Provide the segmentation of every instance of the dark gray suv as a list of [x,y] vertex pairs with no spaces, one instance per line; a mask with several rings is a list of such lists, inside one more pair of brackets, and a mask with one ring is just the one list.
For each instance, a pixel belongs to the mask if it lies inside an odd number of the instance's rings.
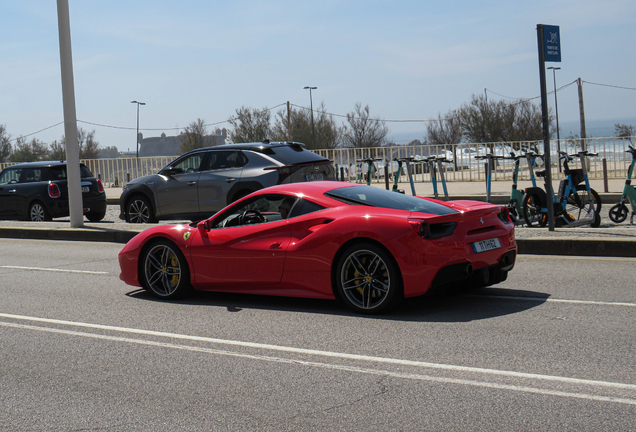
[[254,191],[277,184],[321,180],[335,180],[335,173],[330,160],[304,148],[303,144],[291,142],[273,142],[266,141],[258,143],[231,144],[197,149],[184,154],[165,167],[157,174],[136,178],[125,185],[120,200],[120,218],[132,223],[155,222],[159,220],[199,220],[209,217],[230,203]]

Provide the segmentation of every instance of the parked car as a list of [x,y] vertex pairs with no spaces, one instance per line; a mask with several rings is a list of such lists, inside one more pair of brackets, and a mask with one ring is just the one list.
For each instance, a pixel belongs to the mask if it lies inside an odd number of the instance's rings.
[[130,240],[119,254],[120,278],[128,284],[142,287],[162,299],[178,298],[191,289],[327,299],[339,298],[353,310],[363,313],[377,313],[396,305],[402,298],[418,296],[454,284],[481,287],[504,281],[515,262],[517,250],[513,224],[505,207],[477,201],[440,201],[400,194],[371,186],[332,182],[313,182],[279,185],[260,190],[232,204],[209,219],[187,225],[161,225],[145,230]]
[[120,198],[120,218],[131,223],[155,222],[159,220],[200,220],[208,217],[232,202],[262,188],[278,184],[319,180],[335,180],[335,172],[329,160],[304,148],[303,144],[291,142],[265,142],[233,144],[197,149],[184,154],[172,162],[157,174],[136,178],[126,184]]
[[[0,219],[5,219],[40,221],[49,221],[53,218],[65,217],[69,216],[69,211],[67,177],[67,167],[65,161],[42,161],[11,165],[0,172]],[[84,214],[89,221],[96,222],[104,218],[106,211],[106,197],[103,186],[100,180],[94,177],[86,166],[80,163],[80,171]]]

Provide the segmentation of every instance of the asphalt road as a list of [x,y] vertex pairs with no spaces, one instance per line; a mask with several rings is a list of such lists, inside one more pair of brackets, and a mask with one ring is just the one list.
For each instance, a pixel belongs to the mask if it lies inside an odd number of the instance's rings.
[[636,322],[635,258],[612,259],[521,256],[506,282],[487,290],[443,297],[412,299],[387,316],[367,317],[352,314],[337,302],[211,293],[198,293],[180,302],[162,302],[118,280],[118,244],[1,239],[0,244],[0,405],[0,430],[218,431],[308,431],[312,430],[373,431],[469,431],[524,430],[619,431],[636,430]]

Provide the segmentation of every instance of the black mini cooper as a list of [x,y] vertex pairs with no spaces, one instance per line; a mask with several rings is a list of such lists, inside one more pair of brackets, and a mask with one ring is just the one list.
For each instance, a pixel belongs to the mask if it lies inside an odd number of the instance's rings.
[[[48,221],[54,218],[69,216],[68,192],[67,183],[67,169],[65,161],[42,161],[12,165],[4,169],[0,174],[0,219],[43,221]],[[84,214],[90,222],[98,222],[104,218],[106,211],[106,196],[101,181],[93,176],[86,166],[80,163],[81,183]]]

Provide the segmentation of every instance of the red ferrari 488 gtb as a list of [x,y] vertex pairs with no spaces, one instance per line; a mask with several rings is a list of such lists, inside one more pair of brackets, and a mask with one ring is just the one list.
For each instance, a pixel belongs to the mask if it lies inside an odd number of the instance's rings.
[[278,185],[257,191],[228,206],[207,220],[187,225],[162,225],[147,229],[132,239],[119,254],[122,280],[128,284],[145,288],[161,298],[177,298],[191,289],[328,299],[339,298],[350,308],[363,313],[377,313],[397,304],[402,298],[417,296],[449,285],[486,286],[504,281],[515,262],[517,249],[513,225],[505,207],[474,201],[442,201],[410,196],[374,187],[331,181],[319,181]]

